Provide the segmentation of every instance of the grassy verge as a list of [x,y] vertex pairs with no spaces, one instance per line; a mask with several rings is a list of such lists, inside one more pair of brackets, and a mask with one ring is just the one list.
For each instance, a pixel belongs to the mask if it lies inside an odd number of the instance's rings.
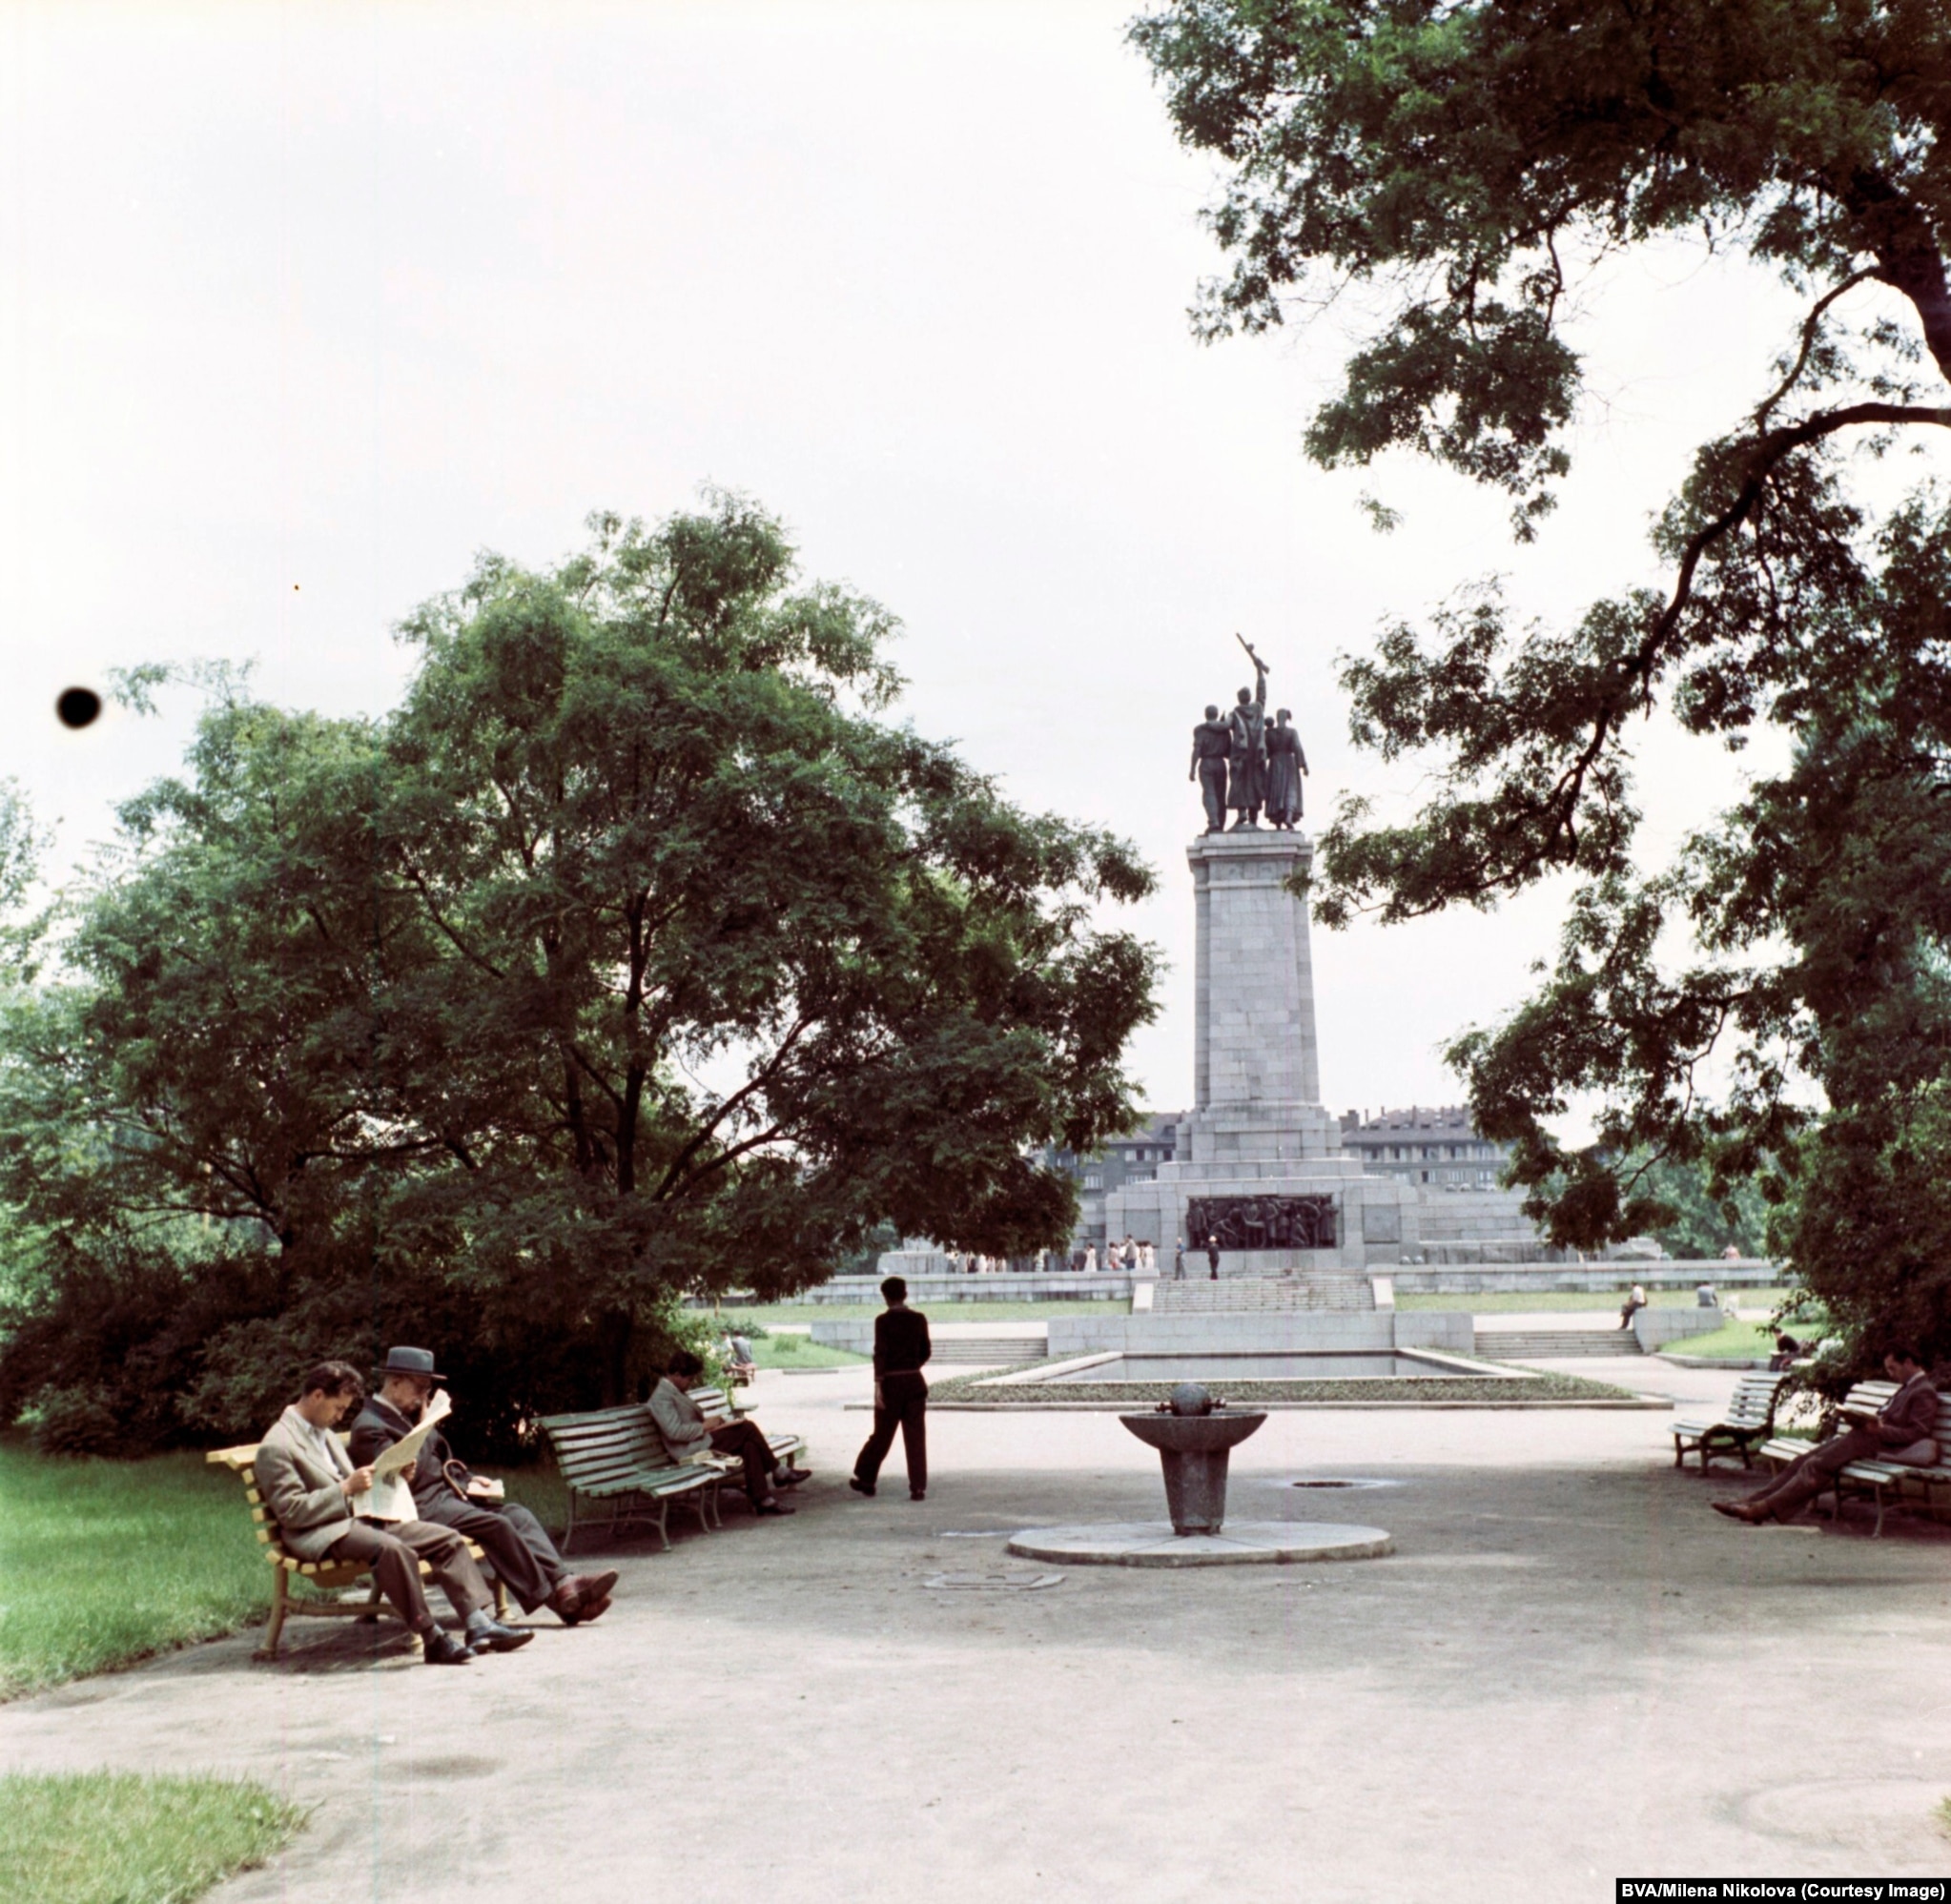
[[1773,1353],[1775,1331],[1767,1326],[1749,1323],[1734,1323],[1709,1333],[1675,1339],[1660,1346],[1664,1350],[1678,1355],[1736,1360],[1764,1359]]
[[236,1872],[258,1867],[286,1845],[305,1823],[305,1812],[254,1784],[215,1779],[93,1772],[63,1775],[10,1774],[0,1778],[0,1897],[48,1904],[186,1904]]
[[[1567,1291],[1408,1294],[1397,1292],[1396,1306],[1404,1310],[1446,1310],[1486,1314],[1507,1312],[1589,1311],[1609,1313],[1615,1321],[1624,1299],[1624,1291]],[[1780,1288],[1720,1288],[1720,1298],[1745,1308],[1776,1308],[1789,1292]],[[1652,1306],[1693,1308],[1697,1299],[1691,1289],[1649,1291]]]
[[44,1458],[12,1441],[0,1442],[0,1697],[10,1697],[228,1631],[267,1613],[271,1584],[237,1481],[189,1453],[138,1462]]
[[[1522,1402],[1637,1400],[1631,1391],[1576,1375],[1527,1371],[1520,1379],[1494,1382],[1471,1378],[1345,1381],[1268,1380],[1225,1382],[1224,1397],[1233,1402]],[[983,1388],[980,1384],[999,1374],[1050,1365],[1039,1361],[1010,1370],[978,1371],[931,1384],[931,1402],[976,1402],[1030,1407],[1058,1401],[1153,1404],[1168,1397],[1172,1384],[1164,1382],[1053,1382],[1017,1389]]]

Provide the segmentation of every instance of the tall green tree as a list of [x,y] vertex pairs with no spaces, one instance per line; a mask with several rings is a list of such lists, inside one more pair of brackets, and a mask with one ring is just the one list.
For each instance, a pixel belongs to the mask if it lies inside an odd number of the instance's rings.
[[[1700,447],[1653,536],[1660,578],[1593,603],[1571,627],[1512,627],[1494,587],[1462,593],[1424,632],[1400,624],[1345,670],[1358,744],[1425,768],[1431,793],[1402,825],[1345,800],[1323,841],[1318,908],[1326,922],[1419,917],[1570,875],[1572,891],[1557,964],[1509,1022],[1456,1043],[1483,1128],[1515,1145],[1514,1174],[1557,1239],[1594,1245],[1670,1216],[1642,1175],[1649,1160],[1705,1165],[1716,1198],[1775,1161],[1781,1240],[1838,1314],[1866,1325],[1899,1313],[1951,1349],[1951,1308],[1940,1294],[1917,1303],[1911,1197],[1936,1117],[1944,884],[1935,842],[1951,749],[1944,639],[1946,510],[1928,487],[1881,514],[1864,499],[1859,463],[1950,426],[1951,16],[1934,0],[1681,0],[1653,8],[1613,0],[1178,0],[1135,26],[1182,138],[1228,168],[1211,225],[1233,263],[1200,306],[1201,331],[1262,330],[1331,299],[1379,314],[1307,429],[1306,451],[1325,466],[1359,465],[1404,448],[1509,494],[1517,536],[1535,536],[1565,471],[1586,368],[1566,329],[1574,300],[1604,296],[1596,262],[1656,242],[1770,268],[1803,300],[1802,320],[1756,373],[1741,423]],[[1761,725],[1794,737],[1795,765],[1708,823],[1670,869],[1637,866],[1630,757],[1635,725],[1659,711],[1736,749]],[[1574,1095],[1599,1103],[1596,1141],[1569,1148],[1553,1130]],[[1664,956],[1677,926],[1696,947],[1691,965]]]
[[627,1395],[670,1339],[677,1295],[742,1283],[774,1295],[820,1280],[885,1221],[1003,1253],[1062,1239],[1075,1218],[1074,1189],[1035,1152],[1095,1145],[1131,1115],[1120,1050],[1152,1009],[1150,950],[1093,922],[1098,905],[1147,892],[1151,873],[1113,836],[1017,809],[949,750],[882,718],[894,690],[886,611],[835,586],[801,584],[778,525],[737,498],[651,527],[601,517],[589,549],[546,573],[493,560],[402,628],[419,663],[401,706],[374,723],[291,714],[229,692],[204,717],[188,768],[125,809],[130,850],[86,900],[66,952],[72,978],[16,1025],[0,1081],[0,1191],[25,1198],[58,1238],[66,1269],[0,1356],[0,1402],[27,1391],[84,1286],[223,1288],[227,1318],[202,1304],[189,1411],[205,1424],[243,1424],[296,1353],[428,1338],[509,1423],[541,1407]]

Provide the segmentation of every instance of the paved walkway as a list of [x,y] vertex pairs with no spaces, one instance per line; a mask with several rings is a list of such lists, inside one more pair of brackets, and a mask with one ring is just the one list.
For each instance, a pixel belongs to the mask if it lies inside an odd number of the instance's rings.
[[[1933,1813],[1951,1780],[1951,1543],[1935,1531],[1740,1530],[1707,1510],[1715,1485],[1674,1472],[1662,1413],[1307,1411],[1276,1414],[1236,1455],[1234,1511],[1242,1517],[1369,1521],[1395,1532],[1394,1558],[1329,1566],[1139,1573],[1006,1561],[1000,1537],[1021,1525],[1156,1515],[1156,1461],[1107,1414],[937,1416],[930,1500],[911,1505],[897,1471],[873,1503],[845,1491],[867,1379],[855,1370],[760,1381],[764,1416],[809,1434],[818,1472],[794,1519],[757,1524],[732,1506],[721,1534],[626,1549],[617,1606],[595,1628],[544,1628],[524,1652],[449,1671],[422,1668],[356,1632],[327,1631],[288,1668],[251,1666],[244,1637],[0,1710],[0,1764],[214,1769],[257,1776],[317,1808],[312,1829],[279,1864],[220,1890],[220,1904],[591,1900],[591,1904],[843,1904],[873,1899],[1305,1899],[1610,1900],[1618,1874],[1926,1874],[1951,1863]],[[1638,1387],[1715,1397],[1730,1378],[1632,1358],[1616,1373]],[[1060,1571],[1060,1584],[1032,1592],[929,1587],[931,1577]],[[1387,1482],[1360,1491],[1296,1489],[1296,1477]]]

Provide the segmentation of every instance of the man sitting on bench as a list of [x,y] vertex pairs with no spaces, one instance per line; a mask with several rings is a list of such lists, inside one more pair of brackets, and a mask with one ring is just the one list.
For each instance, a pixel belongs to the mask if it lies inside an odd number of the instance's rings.
[[1893,1346],[1884,1359],[1885,1375],[1900,1386],[1887,1404],[1874,1415],[1846,1409],[1844,1429],[1798,1457],[1768,1484],[1742,1500],[1714,1502],[1716,1511],[1754,1525],[1772,1519],[1785,1523],[1832,1484],[1834,1476],[1855,1460],[1879,1459],[1913,1465],[1935,1465],[1939,1452],[1935,1440],[1940,1398],[1913,1347]]
[[746,1490],[756,1514],[788,1515],[795,1511],[777,1498],[774,1484],[790,1486],[806,1478],[806,1470],[782,1472],[762,1430],[748,1419],[712,1426],[687,1393],[703,1372],[703,1362],[689,1351],[679,1350],[671,1357],[666,1375],[652,1393],[649,1405],[660,1433],[674,1462],[692,1460],[707,1449],[738,1457],[744,1465]]
[[[386,1526],[359,1515],[354,1503],[368,1505],[375,1479],[370,1464],[355,1467],[331,1429],[362,1396],[362,1382],[351,1365],[334,1360],[318,1364],[304,1375],[299,1401],[289,1406],[259,1443],[254,1464],[257,1486],[287,1551],[301,1560],[370,1564],[381,1592],[421,1642],[427,1664],[465,1664],[481,1649],[507,1650],[526,1643],[533,1635],[502,1627],[491,1618],[492,1596],[462,1536],[452,1529],[407,1518]],[[442,1628],[429,1607],[418,1570],[424,1558],[464,1627],[465,1640]]]
[[[527,1507],[500,1500],[497,1484],[486,1483],[455,1459],[438,1427],[423,1442],[417,1461],[405,1475],[418,1519],[451,1528],[484,1550],[496,1573],[526,1613],[545,1604],[566,1626],[595,1620],[608,1607],[618,1573],[575,1574],[565,1565],[541,1523]],[[436,1370],[430,1350],[398,1345],[388,1351],[378,1394],[368,1399],[354,1423],[349,1447],[353,1463],[369,1464],[414,1429],[443,1378]]]

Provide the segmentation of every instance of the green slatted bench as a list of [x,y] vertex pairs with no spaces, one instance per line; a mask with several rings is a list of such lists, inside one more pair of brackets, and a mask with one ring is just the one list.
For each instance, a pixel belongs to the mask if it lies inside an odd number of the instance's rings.
[[[285,1548],[277,1526],[257,1489],[255,1471],[257,1443],[207,1452],[206,1463],[227,1468],[242,1482],[258,1541],[265,1548],[265,1558],[275,1568],[272,1609],[264,1639],[255,1657],[277,1659],[282,1628],[289,1616],[351,1618],[364,1623],[400,1616],[382,1597],[370,1565],[360,1562],[301,1559]],[[292,1592],[293,1577],[300,1577],[320,1593],[341,1592],[370,1579],[370,1593],[364,1601],[317,1600]],[[504,1618],[508,1609],[505,1589],[498,1576],[492,1579],[497,1619]],[[468,1550],[480,1562],[485,1558],[483,1548],[470,1542]],[[423,1578],[432,1578],[432,1568],[422,1560],[419,1567]]]
[[[610,1511],[596,1524],[614,1534],[634,1524],[654,1524],[667,1551],[670,1546],[667,1525],[669,1503],[679,1499],[698,1512],[702,1531],[718,1524],[718,1493],[724,1471],[713,1463],[672,1464],[646,1402],[601,1410],[541,1417],[540,1424],[549,1439],[561,1476],[570,1491],[569,1513],[560,1550],[566,1555],[578,1527],[578,1503],[606,1504]],[[585,1509],[583,1521],[597,1519]]]
[[1785,1372],[1747,1376],[1737,1382],[1730,1402],[1716,1419],[1678,1421],[1670,1427],[1674,1441],[1674,1467],[1683,1467],[1687,1453],[1697,1453],[1703,1473],[1715,1457],[1738,1454],[1744,1468],[1753,1468],[1755,1447],[1771,1438],[1779,1392],[1790,1378]]

